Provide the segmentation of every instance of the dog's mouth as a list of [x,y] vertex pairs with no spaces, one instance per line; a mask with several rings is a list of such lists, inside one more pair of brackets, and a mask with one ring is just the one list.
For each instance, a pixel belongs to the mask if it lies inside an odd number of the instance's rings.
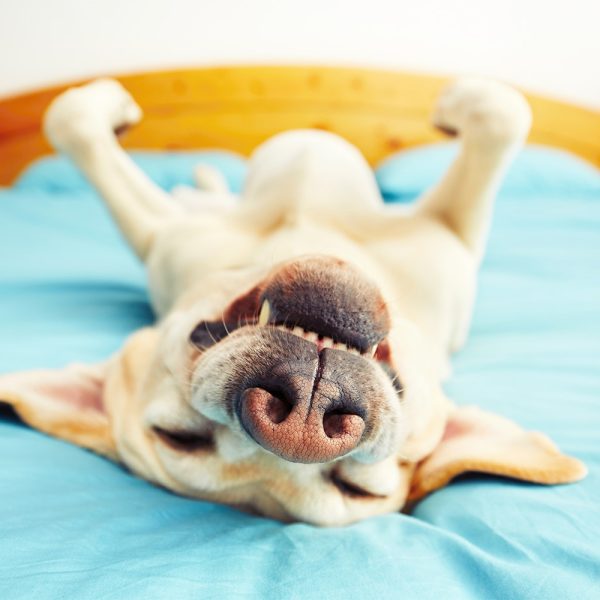
[[222,340],[236,330],[243,326],[253,325],[261,327],[269,327],[287,333],[292,334],[315,345],[318,353],[327,348],[343,351],[366,358],[371,358],[383,363],[387,363],[389,352],[386,338],[381,339],[378,343],[372,345],[364,350],[349,343],[340,341],[321,332],[311,331],[299,325],[290,325],[282,323],[277,324],[266,321],[264,316],[269,310],[269,302],[265,300],[261,308],[259,315],[254,318],[234,321],[203,321],[197,325],[190,335],[190,341],[201,350],[205,350]]
[[[331,337],[318,332],[308,330],[299,325],[289,325],[282,323],[275,323],[272,326],[280,330],[291,334],[315,344],[319,353],[326,348],[335,349],[370,358],[374,357],[377,351],[379,344],[373,344],[365,352],[349,343],[337,340]],[[269,300],[265,299],[262,304],[256,324],[260,326],[270,326],[271,306]]]
[[317,256],[287,263],[275,270],[270,276],[234,301],[224,312],[220,320],[201,322],[193,331],[190,339],[198,348],[205,349],[220,341],[233,331],[247,325],[268,326],[290,333],[314,344],[319,352],[327,348],[339,350],[385,362],[389,360],[389,349],[386,339],[390,326],[386,304],[376,286],[343,261],[326,257]]

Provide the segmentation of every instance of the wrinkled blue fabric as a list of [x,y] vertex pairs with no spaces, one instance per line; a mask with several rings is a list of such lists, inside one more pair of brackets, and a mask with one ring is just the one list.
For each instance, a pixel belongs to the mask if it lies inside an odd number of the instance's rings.
[[[515,162],[500,194],[480,284],[471,337],[453,361],[454,372],[445,389],[459,404],[475,403],[550,435],[565,451],[584,460],[590,469],[589,478],[575,485],[544,487],[480,476],[467,476],[419,503],[413,515],[391,514],[339,529],[321,529],[302,524],[286,525],[206,502],[185,499],[148,484],[98,456],[32,430],[8,416],[0,418],[0,599],[212,599],[216,598],[305,599],[393,598],[442,599],[584,599],[600,597],[600,173],[566,153],[530,147]],[[143,271],[115,229],[99,199],[64,160],[49,158],[31,167],[14,187],[0,192],[0,372],[60,366],[72,361],[99,361],[118,349],[127,333],[152,321]],[[456,150],[448,144],[411,151],[387,161],[378,171],[379,184],[388,201],[410,201],[440,176]],[[191,167],[201,159],[223,170],[236,190],[242,185],[244,162],[231,155],[191,153],[176,155],[137,154],[136,159],[163,188],[191,182]]]

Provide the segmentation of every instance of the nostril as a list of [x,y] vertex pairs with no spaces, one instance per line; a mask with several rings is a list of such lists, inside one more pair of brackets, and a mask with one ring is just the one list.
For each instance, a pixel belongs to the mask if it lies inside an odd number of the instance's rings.
[[362,434],[365,425],[363,420],[359,415],[347,413],[339,410],[333,410],[325,414],[323,418],[323,428],[326,436],[333,439],[351,435],[349,436],[358,437]]
[[293,405],[286,400],[282,395],[277,395],[273,392],[269,392],[270,397],[266,400],[265,412],[270,421],[275,424],[280,424],[286,419],[292,410]]
[[283,393],[271,391],[260,387],[253,387],[245,390],[241,397],[240,414],[243,424],[253,430],[261,423],[268,426],[277,425],[285,421],[293,409],[293,404],[287,400]]

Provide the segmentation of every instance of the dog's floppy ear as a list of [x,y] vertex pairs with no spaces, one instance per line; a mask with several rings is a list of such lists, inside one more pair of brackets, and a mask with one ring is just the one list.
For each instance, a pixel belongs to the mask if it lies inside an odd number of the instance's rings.
[[460,407],[453,410],[449,416],[443,437],[432,453],[419,463],[415,471],[411,486],[410,499],[414,501],[445,485],[458,475],[467,472],[478,472],[513,478],[541,484],[569,483],[583,478],[587,472],[586,468],[580,461],[562,454],[549,438],[539,432],[527,432],[506,418],[472,407]]
[[115,443],[111,432],[109,420],[103,401],[103,393],[107,364],[95,365],[87,365],[73,364],[63,369],[34,371],[4,375],[0,375],[0,401],[11,405],[19,417],[26,423],[33,427],[51,435],[90,449],[112,458],[116,458]]

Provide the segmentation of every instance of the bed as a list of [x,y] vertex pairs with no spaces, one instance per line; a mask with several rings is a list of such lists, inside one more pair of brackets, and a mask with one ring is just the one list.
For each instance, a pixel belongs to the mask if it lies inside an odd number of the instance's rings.
[[[122,468],[95,455],[25,427],[6,410],[0,417],[0,599],[293,598],[578,598],[592,598],[600,593],[600,176],[600,119],[597,113],[530,96],[536,118],[530,145],[518,157],[502,187],[483,269],[471,338],[456,357],[446,391],[459,404],[475,403],[550,435],[564,451],[585,461],[591,472],[582,483],[548,488],[469,474],[419,503],[411,515],[392,514],[340,529],[321,529],[302,524],[286,525],[206,502],[183,499],[136,478]],[[149,74],[121,78],[148,111],[148,122],[130,133],[127,146],[153,150],[133,153],[136,161],[165,189],[192,184],[193,166],[205,162],[221,170],[234,190],[244,185],[245,156],[264,136],[294,126],[315,126],[340,132],[359,145],[376,168],[379,185],[387,202],[409,203],[442,174],[456,149],[428,130],[426,113],[443,83],[442,79],[371,71],[295,67],[224,69]],[[152,321],[142,269],[119,236],[96,194],[64,158],[43,156],[48,151],[38,130],[42,108],[60,87],[0,101],[0,197],[0,372],[64,365],[72,360],[95,362],[115,351],[130,332]]]

